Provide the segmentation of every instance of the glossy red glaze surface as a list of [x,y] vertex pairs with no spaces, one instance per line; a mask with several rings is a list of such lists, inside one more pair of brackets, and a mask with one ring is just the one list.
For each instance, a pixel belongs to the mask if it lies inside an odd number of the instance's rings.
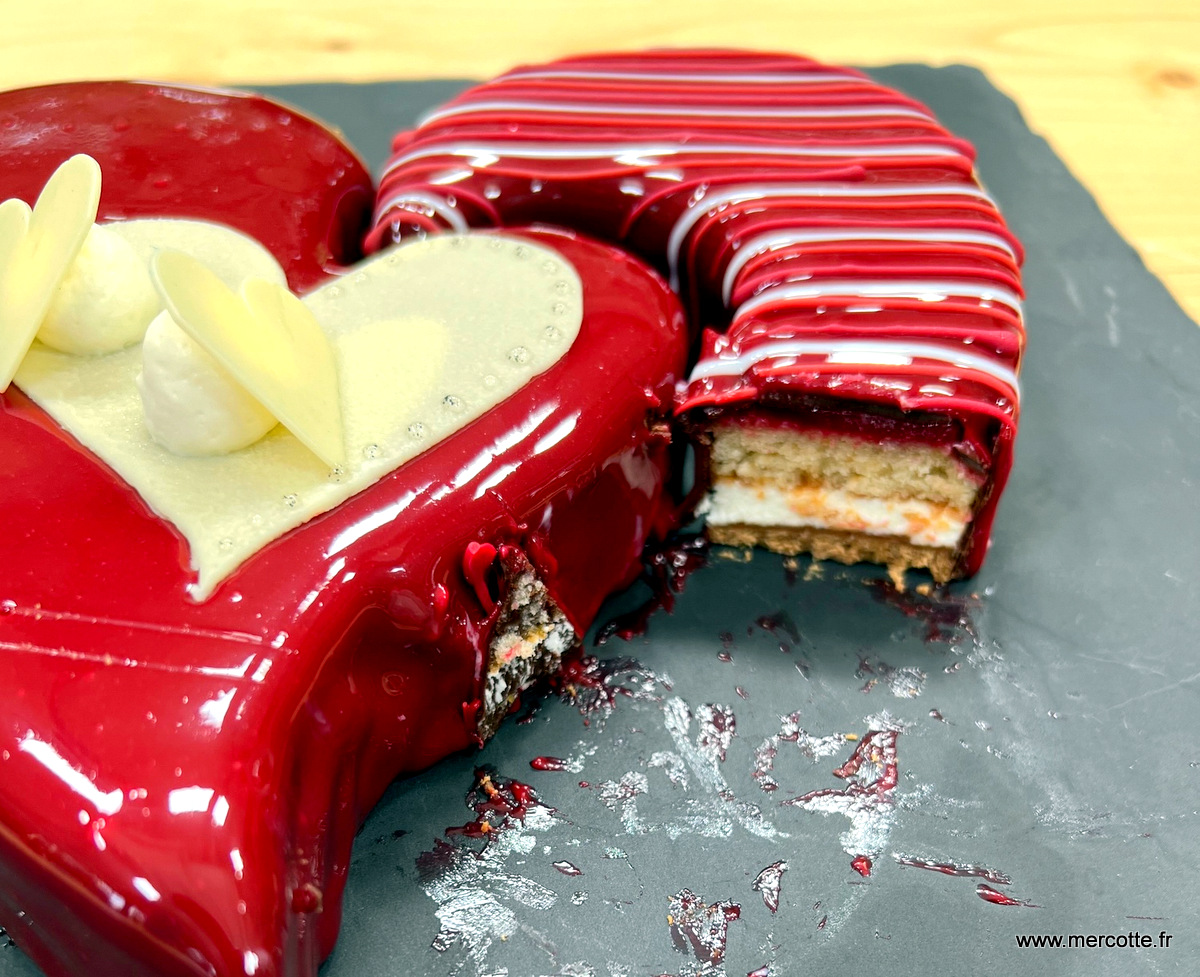
[[[618,250],[556,231],[528,232],[573,262],[585,286],[581,335],[563,360],[494,410],[352,499],[266,546],[198,605],[186,598],[187,554],[178,534],[13,386],[0,397],[2,531],[0,535],[0,705],[0,923],[49,975],[312,975],[335,941],[352,838],[359,823],[391,779],[475,743],[487,645],[500,610],[488,607],[486,553],[524,552],[576,629],[586,629],[604,596],[636,576],[645,540],[673,525],[675,507],[664,491],[671,461],[660,428],[687,353],[683,315],[665,284]],[[197,155],[186,142],[160,152],[179,180],[204,188],[226,161],[220,146]],[[316,275],[313,257],[330,238],[328,226],[310,224],[290,236],[298,250],[285,269]],[[233,193],[250,214],[213,199],[191,214],[252,229],[260,220],[254,195]],[[305,161],[291,171],[290,196],[322,198],[337,191]],[[125,184],[130,199],[107,206],[147,214],[140,184]],[[234,144],[227,162],[250,181],[246,147]],[[6,166],[0,196],[14,195],[23,174]],[[98,85],[111,104],[121,86]],[[288,234],[267,227],[273,249]]]
[[74,153],[88,153],[100,163],[103,181],[98,221],[148,217],[179,217],[219,221],[250,235],[270,250],[287,272],[290,286],[299,293],[311,289],[339,267],[360,258],[360,239],[374,196],[373,181],[357,155],[321,123],[293,109],[257,95],[196,88],[114,81],[59,84],[0,93],[0,149],[4,153],[3,198],[19,197],[32,204],[55,168]]
[[711,51],[666,51],[576,58],[513,71],[461,95],[394,140],[394,157],[383,175],[368,248],[416,234],[474,226],[551,221],[616,241],[660,266],[685,297],[696,332],[706,325],[695,370],[678,406],[697,426],[709,425],[718,415],[752,413],[763,407],[791,412],[819,431],[827,415],[812,405],[836,400],[855,433],[874,438],[882,415],[903,440],[922,440],[936,414],[955,430],[934,440],[987,470],[970,531],[960,546],[958,573],[973,574],[983,560],[998,497],[1010,470],[1017,415],[1016,375],[1024,342],[1019,271],[1022,249],[973,175],[972,147],[943,130],[925,106],[856,72],[790,56]]

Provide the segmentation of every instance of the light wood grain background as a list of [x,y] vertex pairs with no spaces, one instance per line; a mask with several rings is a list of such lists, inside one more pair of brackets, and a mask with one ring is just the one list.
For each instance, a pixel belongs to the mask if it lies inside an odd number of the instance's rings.
[[804,0],[603,0],[589,3],[543,0],[271,0],[264,2],[229,0],[0,0],[4,27],[0,42],[0,88],[87,78],[143,78],[211,84],[400,79],[431,77],[487,77],[515,64],[592,50],[656,46],[713,45],[796,51],[831,61],[867,65],[906,62],[974,64],[1018,101],[1034,129],[1045,135],[1195,320],[1200,313],[1200,0],[1146,0],[1139,4],[1102,0],[873,0],[863,3]]

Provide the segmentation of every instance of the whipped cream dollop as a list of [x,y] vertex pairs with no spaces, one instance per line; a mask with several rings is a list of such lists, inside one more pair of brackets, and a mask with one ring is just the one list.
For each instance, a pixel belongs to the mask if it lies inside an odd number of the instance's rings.
[[154,441],[174,454],[193,457],[223,454],[241,449],[259,440],[277,424],[276,419],[202,347],[188,336],[165,309],[153,319],[145,333],[142,348],[142,370],[136,381],[141,397],[146,427]]
[[144,261],[127,240],[107,226],[93,224],[77,257],[58,286],[47,314],[38,330],[37,337],[44,344],[59,351],[79,355],[99,355],[113,352],[138,343],[162,305]]

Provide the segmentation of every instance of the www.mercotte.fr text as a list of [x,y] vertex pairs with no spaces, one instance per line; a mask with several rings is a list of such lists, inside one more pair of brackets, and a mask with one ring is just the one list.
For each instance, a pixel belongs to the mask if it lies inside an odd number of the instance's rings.
[[1126,933],[1116,934],[1021,934],[1015,935],[1016,945],[1020,948],[1049,949],[1062,949],[1126,948],[1135,949],[1166,948],[1170,946],[1173,935],[1162,930],[1157,936],[1132,930]]

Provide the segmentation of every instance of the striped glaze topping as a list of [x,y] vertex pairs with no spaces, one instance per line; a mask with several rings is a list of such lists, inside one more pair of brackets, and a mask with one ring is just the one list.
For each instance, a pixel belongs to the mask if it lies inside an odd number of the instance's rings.
[[[1020,397],[1017,376],[1024,344],[1019,244],[974,174],[972,147],[940,126],[926,107],[859,72],[790,56],[711,51],[666,51],[585,57],[517,70],[465,92],[395,140],[395,155],[383,173],[369,248],[416,235],[494,224],[557,223],[617,242],[658,266],[685,299],[697,331],[706,326],[698,360],[680,398],[681,411],[724,409],[770,399],[831,397],[886,408],[949,415],[961,423],[974,456],[991,469],[993,489],[983,494],[991,507],[1007,474]],[[969,563],[978,566],[992,513],[977,513]]]

